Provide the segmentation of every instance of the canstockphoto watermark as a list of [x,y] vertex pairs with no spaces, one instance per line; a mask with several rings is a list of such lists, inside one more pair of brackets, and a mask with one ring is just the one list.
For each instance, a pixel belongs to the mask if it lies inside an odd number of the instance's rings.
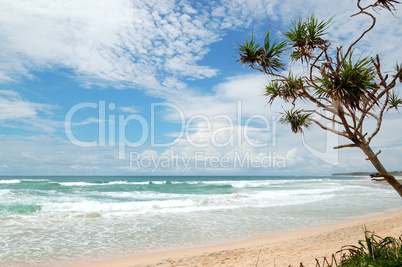
[[286,158],[274,152],[270,151],[267,153],[254,155],[249,152],[242,153],[236,152],[231,155],[217,156],[206,155],[205,152],[196,152],[192,155],[183,156],[171,151],[169,153],[160,156],[144,155],[137,152],[130,152],[130,169],[148,169],[152,172],[165,169],[173,169],[177,171],[185,172],[191,169],[206,169],[210,168],[219,169],[255,168],[286,168]]
[[[168,103],[151,103],[149,116],[143,116],[139,114],[131,114],[127,116],[123,114],[116,115],[110,112],[116,110],[116,106],[113,102],[106,105],[106,101],[99,101],[98,103],[88,102],[80,103],[72,107],[68,112],[65,118],[65,132],[69,141],[78,146],[83,147],[118,147],[119,159],[126,159],[126,147],[136,148],[146,145],[157,148],[160,147],[169,147],[183,140],[189,145],[196,148],[203,148],[211,146],[220,148],[225,147],[242,147],[245,143],[250,146],[256,148],[261,148],[271,146],[276,146],[277,116],[273,115],[270,119],[261,114],[257,114],[247,117],[242,114],[242,108],[240,100],[237,104],[237,110],[235,115],[231,116],[227,114],[219,114],[209,117],[204,114],[194,114],[190,116],[186,116],[184,112],[179,106]],[[85,141],[79,139],[74,133],[72,127],[81,123],[73,122],[73,117],[77,115],[82,111],[87,109],[92,109],[97,111],[98,134],[97,140]],[[174,121],[178,123],[180,128],[173,141],[156,141],[156,125],[158,121],[163,121],[158,110],[166,109],[175,117]],[[136,130],[137,140],[128,139],[129,134],[126,128],[129,122],[134,122],[139,126]],[[193,134],[197,132],[202,132],[206,138],[195,138]],[[263,135],[269,137],[261,140],[253,137],[257,134]],[[252,126],[257,123],[258,127]]]

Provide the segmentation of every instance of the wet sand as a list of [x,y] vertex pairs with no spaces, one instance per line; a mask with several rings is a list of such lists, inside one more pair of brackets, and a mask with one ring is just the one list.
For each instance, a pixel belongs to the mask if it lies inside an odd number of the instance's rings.
[[402,233],[402,210],[381,215],[357,220],[288,232],[274,234],[242,241],[233,242],[210,246],[162,252],[152,254],[129,257],[112,260],[80,265],[82,267],[107,267],[112,266],[117,267],[140,266],[241,266],[300,266],[300,261],[305,266],[316,266],[316,258],[322,262],[324,256],[329,257],[345,245],[357,245],[358,240],[364,238],[363,227],[366,226],[368,230],[373,231],[380,236],[384,237],[387,236],[399,237]]

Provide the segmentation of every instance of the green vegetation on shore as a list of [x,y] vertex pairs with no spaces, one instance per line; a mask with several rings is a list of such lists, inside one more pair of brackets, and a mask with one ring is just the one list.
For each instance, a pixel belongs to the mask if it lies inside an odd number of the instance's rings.
[[364,240],[359,240],[358,246],[353,245],[345,246],[339,251],[334,254],[333,255],[331,260],[324,258],[321,266],[320,261],[316,259],[318,267],[336,267],[340,266],[349,267],[398,267],[402,266],[402,236],[398,238],[388,237],[382,238],[364,228]]

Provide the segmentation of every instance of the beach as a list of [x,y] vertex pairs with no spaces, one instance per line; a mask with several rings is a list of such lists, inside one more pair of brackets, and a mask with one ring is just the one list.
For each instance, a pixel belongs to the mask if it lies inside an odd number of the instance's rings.
[[271,234],[266,236],[235,242],[226,243],[218,245],[164,252],[124,258],[81,265],[79,267],[100,267],[113,266],[117,267],[140,266],[290,266],[300,266],[300,261],[305,266],[316,266],[316,257],[322,263],[324,257],[331,258],[331,254],[339,250],[345,245],[357,245],[358,240],[364,239],[363,226],[382,237],[388,236],[399,237],[402,233],[402,210],[381,215],[334,224],[281,233]]

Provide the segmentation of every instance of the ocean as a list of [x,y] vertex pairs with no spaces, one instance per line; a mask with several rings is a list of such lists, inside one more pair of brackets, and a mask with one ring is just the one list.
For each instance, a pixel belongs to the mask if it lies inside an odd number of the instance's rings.
[[317,177],[283,176],[252,177],[242,176],[221,176],[91,177],[0,177],[0,266],[63,266],[153,252],[215,244],[245,239],[268,234],[339,222],[384,213],[402,208],[402,202],[398,194],[387,184],[371,182],[368,177],[346,177],[324,176]]

